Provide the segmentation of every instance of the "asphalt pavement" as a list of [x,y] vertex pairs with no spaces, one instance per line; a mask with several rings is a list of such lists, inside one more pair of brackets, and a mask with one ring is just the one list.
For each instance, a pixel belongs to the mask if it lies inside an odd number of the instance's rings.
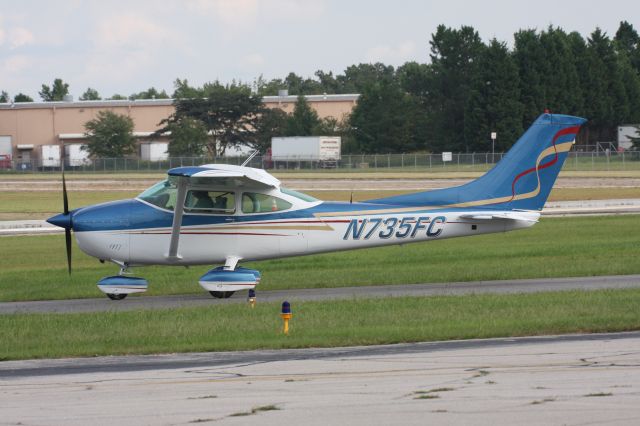
[[521,424],[542,425],[558,424],[575,425],[640,425],[640,332],[554,336],[435,342],[365,347],[108,357],[54,360],[13,361],[0,363],[0,425],[87,425],[173,425],[203,423],[264,426],[290,424],[409,425],[444,424],[505,425]]
[[[580,277],[487,281],[371,286],[281,290],[261,290],[257,288],[257,303],[267,302],[298,301],[317,301],[337,299],[399,297],[407,296],[414,297],[426,296],[494,293],[499,294],[578,290],[640,288],[640,275],[621,275],[615,276]],[[53,300],[18,302],[0,302],[0,314],[27,313],[63,313],[117,311],[205,306],[213,307],[231,303],[246,303],[246,292],[238,292],[229,299],[215,299],[204,291],[199,294],[191,295],[157,296],[133,295],[121,301],[112,301],[105,297],[90,299]]]

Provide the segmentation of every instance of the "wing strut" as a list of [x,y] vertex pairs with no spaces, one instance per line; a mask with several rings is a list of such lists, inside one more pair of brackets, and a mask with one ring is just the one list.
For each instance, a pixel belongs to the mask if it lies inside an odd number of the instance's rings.
[[178,253],[178,249],[181,226],[184,209],[184,204],[186,197],[186,191],[188,183],[188,177],[182,176],[178,179],[177,189],[176,204],[174,208],[174,212],[171,236],[168,254],[165,256],[171,261],[178,261],[182,258]]

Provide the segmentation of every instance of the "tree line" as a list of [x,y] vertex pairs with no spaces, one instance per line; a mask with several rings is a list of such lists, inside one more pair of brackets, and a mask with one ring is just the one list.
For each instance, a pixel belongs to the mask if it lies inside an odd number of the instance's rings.
[[[484,43],[475,29],[469,26],[452,28],[440,25],[429,41],[429,61],[406,63],[396,68],[381,63],[351,65],[341,75],[317,70],[313,78],[304,78],[292,73],[281,79],[266,80],[259,76],[253,83],[234,82],[226,85],[215,82],[192,88],[186,80],[177,79],[174,84],[175,113],[161,123],[161,132],[171,131],[170,154],[183,155],[206,151],[212,156],[237,143],[244,142],[263,150],[268,146],[271,136],[294,135],[342,135],[345,152],[384,153],[426,151],[482,152],[490,147],[490,132],[497,132],[496,150],[507,150],[543,110],[586,117],[589,121],[579,136],[581,144],[615,140],[617,125],[625,123],[640,123],[640,37],[632,24],[622,21],[613,38],[597,28],[586,39],[578,33],[551,26],[541,31],[528,29],[514,33],[513,48],[496,38]],[[293,95],[360,93],[360,98],[350,116],[321,121],[300,95],[291,116],[278,109],[266,109],[261,102],[262,96],[275,95],[284,87]],[[60,100],[69,88],[58,78],[51,87],[43,85],[40,95],[44,100]],[[169,97],[166,92],[151,89],[132,95],[128,99]],[[89,88],[80,99],[100,99],[98,92]]]
[[[205,156],[212,158],[223,155],[227,148],[241,144],[249,146],[265,153],[270,146],[272,137],[281,136],[336,135],[346,129],[346,119],[339,124],[338,120],[331,117],[321,119],[303,95],[299,95],[292,114],[288,114],[277,108],[267,108],[262,101],[262,97],[252,92],[244,85],[223,85],[219,83],[211,83],[205,88],[189,88],[200,92],[196,96],[191,93],[187,97],[175,99],[175,112],[169,117],[161,121],[160,128],[151,137],[169,135],[170,140],[168,151],[171,157],[180,157]],[[99,111],[95,118],[85,123],[87,142],[87,149],[92,157],[117,158],[135,153],[136,141],[133,135],[134,123],[131,117],[108,111]]]

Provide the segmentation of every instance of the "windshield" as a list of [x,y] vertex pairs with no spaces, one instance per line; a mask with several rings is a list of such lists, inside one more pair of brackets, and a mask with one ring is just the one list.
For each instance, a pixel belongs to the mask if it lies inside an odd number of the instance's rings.
[[176,182],[178,180],[174,177],[170,177],[169,179],[159,182],[143,192],[137,198],[161,208],[169,210],[174,210],[176,201],[177,187]]
[[317,199],[309,195],[292,190],[284,187],[280,187],[280,191],[285,194],[292,196],[307,202],[313,202],[318,201]]

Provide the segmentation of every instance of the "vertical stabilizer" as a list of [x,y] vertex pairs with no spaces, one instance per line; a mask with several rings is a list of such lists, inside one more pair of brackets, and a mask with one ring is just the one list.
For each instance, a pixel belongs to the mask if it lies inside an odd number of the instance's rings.
[[514,145],[497,165],[478,179],[461,186],[431,191],[410,194],[369,201],[373,203],[457,207],[470,207],[500,209],[541,210],[546,201],[578,132],[585,119],[571,116],[545,113],[539,117]]

